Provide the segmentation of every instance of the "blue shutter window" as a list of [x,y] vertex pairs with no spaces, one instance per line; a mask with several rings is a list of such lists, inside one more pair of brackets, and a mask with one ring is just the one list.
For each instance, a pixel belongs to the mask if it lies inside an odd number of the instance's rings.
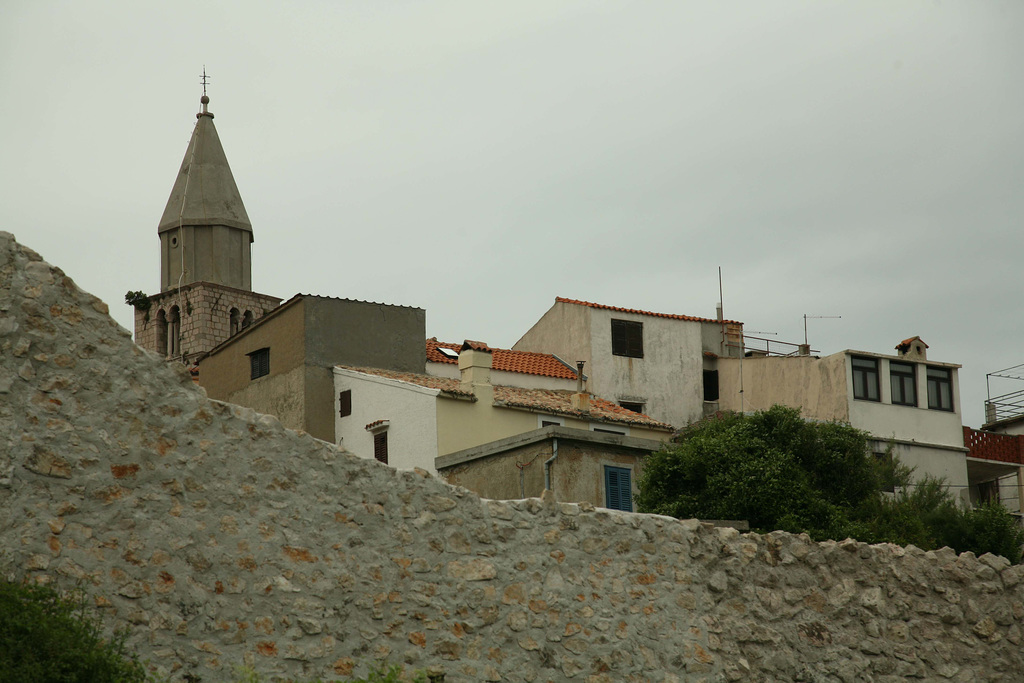
[[631,470],[624,468],[605,466],[606,508],[632,512],[631,477]]

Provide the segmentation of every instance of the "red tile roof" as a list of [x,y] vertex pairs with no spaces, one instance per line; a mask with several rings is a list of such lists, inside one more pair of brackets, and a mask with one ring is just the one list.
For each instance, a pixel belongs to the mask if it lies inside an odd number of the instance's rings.
[[[625,424],[665,431],[673,431],[671,426],[639,413],[635,413],[603,399],[590,396],[590,413],[584,414],[572,407],[571,399],[573,392],[568,390],[529,389],[494,385],[494,405],[537,410],[556,415],[565,415],[587,420]],[[458,398],[472,397],[473,393],[462,390],[458,379],[433,377],[429,375],[372,368],[337,366],[344,369],[405,382],[429,388],[439,389],[442,393]]]
[[908,347],[916,340],[921,341],[922,345],[923,343],[926,349],[930,347],[918,336],[913,336],[915,337],[908,338],[900,342],[895,348],[900,350],[904,349]]
[[697,322],[727,323],[732,324],[743,324],[739,321],[731,320],[722,320],[675,314],[670,314],[651,312],[642,310],[622,308],[578,300],[571,299],[560,297],[556,297],[556,303],[564,303],[585,306],[593,308],[608,310],[619,312],[651,316],[656,317],[683,320]]
[[567,390],[528,389],[518,387],[494,386],[495,404],[540,410],[556,414],[568,415],[587,419],[632,424],[649,428],[672,431],[672,427],[640,413],[632,412],[612,402],[590,395],[590,413],[585,415],[572,407],[571,398],[574,392]]
[[[492,354],[492,369],[503,371],[574,380],[576,379],[576,371],[551,354],[491,348],[481,344],[485,348],[489,348]],[[428,362],[457,364],[457,358],[450,358],[437,351],[439,347],[453,350],[457,354],[463,345],[437,341],[435,337],[426,340],[426,353]]]

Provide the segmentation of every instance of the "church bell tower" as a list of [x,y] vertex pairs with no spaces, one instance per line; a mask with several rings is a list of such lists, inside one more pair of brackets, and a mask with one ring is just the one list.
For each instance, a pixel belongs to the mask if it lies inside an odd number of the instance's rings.
[[141,302],[135,302],[135,339],[137,344],[166,358],[190,364],[198,363],[206,353],[231,336],[241,332],[279,304],[280,298],[253,292],[251,279],[251,249],[253,230],[208,108],[210,100],[206,93],[206,78],[204,69],[201,109],[157,230],[160,243],[160,291]]

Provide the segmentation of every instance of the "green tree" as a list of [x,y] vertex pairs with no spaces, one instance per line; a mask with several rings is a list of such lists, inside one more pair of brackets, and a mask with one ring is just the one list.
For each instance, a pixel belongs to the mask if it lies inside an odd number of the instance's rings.
[[[866,433],[841,423],[804,421],[795,409],[778,406],[751,415],[727,414],[684,429],[672,445],[648,458],[638,484],[637,507],[640,511],[685,518],[748,520],[753,530],[806,532],[817,540],[853,538],[869,542],[890,542],[930,549],[947,545],[959,551],[993,552],[1019,562],[1024,533],[1011,514],[997,504],[967,511],[956,505],[943,481],[926,477],[910,486],[910,471],[895,458],[880,461],[870,453]],[[883,496],[882,489],[898,491],[894,496]]]
[[0,683],[142,683],[148,679],[145,670],[134,657],[126,652],[123,631],[110,638],[104,638],[100,617],[86,605],[84,596],[67,597],[48,587],[0,580]]

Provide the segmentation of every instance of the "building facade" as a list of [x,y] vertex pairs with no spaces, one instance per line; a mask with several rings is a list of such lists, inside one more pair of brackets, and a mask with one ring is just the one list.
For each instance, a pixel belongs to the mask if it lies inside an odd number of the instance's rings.
[[570,363],[585,361],[589,387],[596,394],[678,428],[693,423],[718,410],[718,358],[739,357],[742,353],[742,323],[738,322],[620,308],[558,297],[554,304],[514,346],[513,350],[540,352],[554,354]]

